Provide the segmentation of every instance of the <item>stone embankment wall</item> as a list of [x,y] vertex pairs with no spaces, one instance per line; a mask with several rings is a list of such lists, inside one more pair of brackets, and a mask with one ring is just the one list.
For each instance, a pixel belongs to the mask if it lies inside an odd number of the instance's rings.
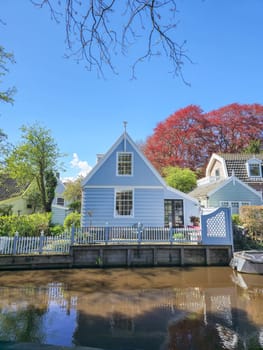
[[0,270],[21,269],[37,269],[60,268],[93,267],[132,267],[149,266],[149,267],[160,266],[225,266],[229,265],[232,255],[232,246],[216,246],[162,245],[146,245],[101,245],[85,246],[83,245],[71,247],[70,254],[42,255],[26,255],[0,256]]

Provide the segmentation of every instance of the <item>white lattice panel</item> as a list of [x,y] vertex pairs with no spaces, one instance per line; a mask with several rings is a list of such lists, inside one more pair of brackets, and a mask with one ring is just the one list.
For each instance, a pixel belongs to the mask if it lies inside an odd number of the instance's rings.
[[226,229],[226,217],[225,212],[221,211],[214,216],[210,218],[208,218],[206,223],[207,227],[207,236],[210,237],[226,237],[227,234]]

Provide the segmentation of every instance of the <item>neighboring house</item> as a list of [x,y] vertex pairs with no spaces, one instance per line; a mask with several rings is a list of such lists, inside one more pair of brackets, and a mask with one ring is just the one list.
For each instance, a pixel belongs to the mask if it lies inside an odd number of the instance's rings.
[[[4,208],[11,207],[11,213],[19,215],[27,215],[32,214],[34,210],[33,210],[32,206],[28,200],[27,194],[30,189],[30,185],[24,186],[19,186],[15,180],[8,177],[4,175],[0,175],[0,208]],[[57,175],[57,186],[55,191],[55,195],[54,199],[52,203],[52,223],[57,224],[63,224],[65,218],[69,212],[68,203],[64,201],[63,194],[65,186]]]
[[30,185],[23,186],[19,186],[17,182],[4,174],[1,174],[0,179],[0,208],[4,209],[10,207],[11,209],[11,213],[19,215],[28,214],[32,214],[32,207],[26,199],[26,193]]
[[188,194],[191,195],[195,198],[198,199],[202,207],[206,208],[211,207],[230,207],[233,213],[239,213],[239,208],[243,205],[262,205],[263,177],[263,155],[261,154],[254,155],[250,154],[213,154],[210,159],[206,169],[206,177],[198,180],[196,189]]
[[64,221],[66,217],[70,212],[69,206],[69,202],[65,201],[63,194],[65,190],[65,185],[60,178],[59,174],[57,174],[57,184],[55,192],[55,196],[52,203],[52,218],[51,220],[53,224],[58,224],[63,225]]
[[86,227],[90,225],[97,226],[102,226],[106,225],[115,226],[131,226],[139,223],[145,226],[167,226],[178,227],[191,225],[190,216],[199,216],[199,208],[198,201],[192,198],[188,195],[168,186],[160,175],[142,153],[130,137],[125,131],[110,149],[103,157],[100,153],[99,159],[96,165],[83,181],[82,186],[82,226]]
[[234,175],[224,180],[221,180],[211,183],[200,185],[188,194],[199,200],[199,202],[202,208],[210,208],[227,207],[231,208],[231,214],[238,214],[240,206],[249,205],[262,205],[262,201],[261,194],[243,182]]

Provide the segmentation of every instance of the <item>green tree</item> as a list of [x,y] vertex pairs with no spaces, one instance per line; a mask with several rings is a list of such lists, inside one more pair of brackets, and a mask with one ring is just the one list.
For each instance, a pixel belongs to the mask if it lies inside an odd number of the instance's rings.
[[11,146],[8,142],[7,140],[7,136],[0,128],[0,170],[3,169],[5,161],[5,159],[8,154],[10,150]]
[[196,185],[197,178],[195,173],[191,170],[187,168],[183,168],[168,166],[163,169],[163,173],[164,177],[165,180],[168,185],[181,191],[187,193],[191,191]]
[[259,139],[255,140],[251,140],[249,144],[244,150],[245,153],[252,154],[257,154],[261,153],[262,149],[261,144],[261,140]]
[[54,192],[56,185],[50,174],[57,172],[57,164],[58,158],[62,156],[59,152],[58,147],[51,135],[50,131],[36,123],[31,126],[21,126],[22,136],[21,135],[22,140],[21,144],[14,148],[7,160],[7,170],[11,177],[15,178],[19,183],[26,184],[36,182],[37,188],[40,194],[42,210],[45,212],[50,212],[51,203],[54,196]]
[[51,211],[52,202],[55,196],[55,191],[57,184],[57,178],[53,170],[49,170],[45,172],[45,177],[46,191],[47,203],[47,207],[46,207],[48,212],[52,212]]
[[74,211],[76,211],[80,213],[81,207],[81,202],[82,190],[81,185],[83,178],[84,177],[78,177],[75,181],[71,181],[67,182],[66,187],[64,193],[64,197],[66,200],[66,201],[70,202],[69,207]]
[[[13,54],[5,51],[4,47],[0,45],[0,82],[2,85],[2,78],[10,71],[7,67],[8,63],[15,63],[14,56]],[[12,88],[8,88],[3,90],[1,88],[0,93],[0,102],[14,103],[13,96],[16,90],[13,86]]]

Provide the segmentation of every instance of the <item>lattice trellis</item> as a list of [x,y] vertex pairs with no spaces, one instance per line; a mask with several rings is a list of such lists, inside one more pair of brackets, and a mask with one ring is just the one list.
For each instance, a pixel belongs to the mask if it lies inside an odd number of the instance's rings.
[[207,228],[207,236],[210,237],[226,237],[227,234],[226,229],[226,216],[225,212],[221,211],[214,216],[210,218],[207,219],[207,224],[206,222]]

